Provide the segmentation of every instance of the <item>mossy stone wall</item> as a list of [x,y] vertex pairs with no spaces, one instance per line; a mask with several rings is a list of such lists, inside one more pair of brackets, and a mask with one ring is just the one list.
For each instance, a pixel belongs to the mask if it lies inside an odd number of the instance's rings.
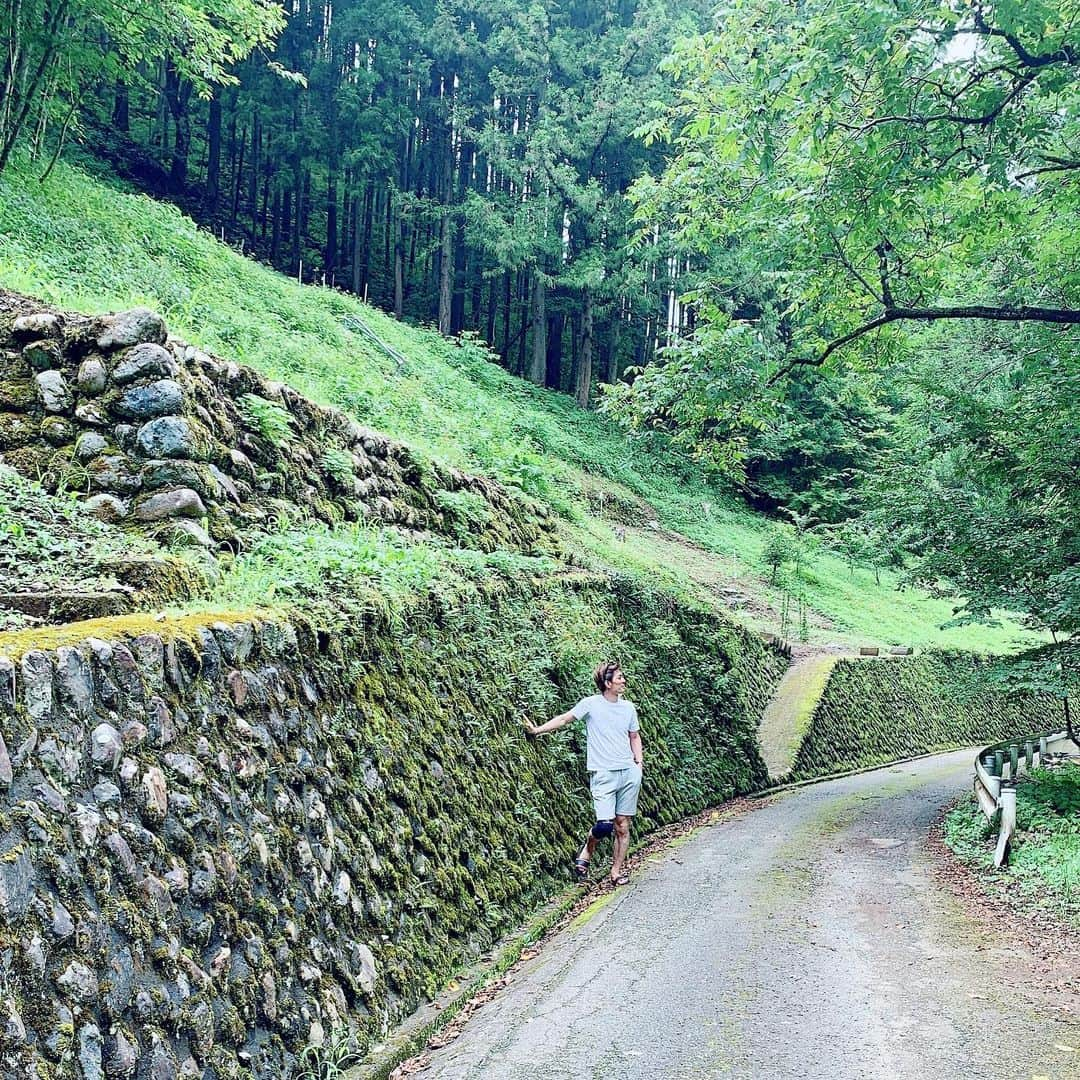
[[984,678],[991,659],[967,653],[937,651],[915,656],[880,659],[842,659],[836,663],[799,750],[790,778],[798,780],[966,745],[984,744],[1041,730],[1050,720],[1052,704],[1039,698],[1007,696],[1003,688]]
[[0,289],[0,462],[53,491],[81,492],[88,512],[161,541],[210,549],[240,549],[247,536],[272,530],[280,516],[293,517],[298,511],[328,523],[360,520],[442,535],[470,548],[551,552],[557,547],[549,508],[497,483],[420,457],[409,448],[360,425],[338,410],[321,407],[284,385],[266,380],[253,369],[214,357],[170,335],[161,316],[144,308],[96,318],[45,309],[40,301]]
[[95,624],[94,637],[70,644],[0,636],[0,829],[0,1075],[41,1078],[139,1076],[289,1077],[305,1044],[345,1022],[371,1040],[431,994],[456,966],[482,952],[566,877],[566,866],[590,821],[579,732],[570,730],[530,743],[517,724],[523,714],[542,720],[589,692],[588,672],[598,656],[615,655],[624,663],[641,716],[648,764],[638,829],[673,820],[765,781],[754,738],[760,712],[781,674],[785,661],[750,634],[626,580],[569,575],[540,581],[500,579],[449,598],[430,596],[392,624],[369,622],[337,635],[311,625],[243,619],[185,621],[182,632]]

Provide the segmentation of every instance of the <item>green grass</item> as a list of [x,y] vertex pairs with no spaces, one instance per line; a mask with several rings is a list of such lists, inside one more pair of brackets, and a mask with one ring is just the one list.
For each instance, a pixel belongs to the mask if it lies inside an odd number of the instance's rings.
[[[0,577],[5,587],[30,594],[49,594],[75,580],[87,591],[116,589],[118,585],[111,572],[105,568],[109,561],[153,553],[153,545],[94,518],[83,507],[76,491],[50,495],[36,483],[0,464]],[[0,632],[32,625],[36,620],[16,610],[0,610]]]
[[392,625],[400,624],[413,603],[428,600],[434,592],[452,603],[468,593],[520,576],[544,576],[556,567],[552,560],[503,552],[484,553],[471,549],[458,549],[436,542],[417,544],[394,531],[354,523],[332,527],[316,523],[288,524],[262,538],[225,570],[206,606],[219,605],[222,598],[241,608],[284,606],[305,610],[323,623],[345,627],[367,614],[378,614]]
[[987,822],[974,799],[966,799],[950,811],[945,820],[945,840],[953,851],[979,874],[987,888],[1002,895],[1021,910],[1045,912],[1080,930],[1080,766],[1067,764],[1054,769],[1037,769],[1017,787],[1017,830],[1006,869],[992,871],[997,826]]
[[[725,584],[734,584],[756,598],[741,617],[758,628],[775,630],[783,596],[765,583],[768,573],[762,555],[771,525],[707,483],[691,464],[671,454],[658,441],[630,443],[609,421],[578,409],[568,397],[533,387],[498,368],[475,336],[449,343],[432,330],[405,325],[343,293],[298,284],[224,247],[174,207],[102,182],[62,162],[45,184],[20,160],[0,176],[0,284],[88,314],[142,304],[161,310],[172,331],[214,353],[246,364],[450,464],[497,478],[547,502],[558,511],[581,558],[662,579],[674,589],[721,594]],[[1009,650],[1017,635],[1015,627],[939,630],[953,613],[950,604],[898,590],[887,573],[878,585],[871,570],[850,571],[842,557],[819,552],[793,587],[811,610],[809,640],[934,645],[993,651]],[[644,526],[650,520],[691,540],[706,552],[692,573],[659,532],[636,531],[633,539],[617,540],[611,516]],[[357,318],[407,361],[403,364],[354,328]]]

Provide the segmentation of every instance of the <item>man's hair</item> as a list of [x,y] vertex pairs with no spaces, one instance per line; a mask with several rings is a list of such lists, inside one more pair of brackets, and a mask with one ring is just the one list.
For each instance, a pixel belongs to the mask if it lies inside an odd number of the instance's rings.
[[616,671],[620,670],[620,665],[614,661],[604,661],[597,666],[594,673],[594,683],[602,694],[609,686]]

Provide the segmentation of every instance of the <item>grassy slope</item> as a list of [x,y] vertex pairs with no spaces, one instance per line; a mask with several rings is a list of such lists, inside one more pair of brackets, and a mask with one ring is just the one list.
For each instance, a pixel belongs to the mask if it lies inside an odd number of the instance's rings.
[[[344,294],[296,284],[223,246],[172,207],[117,190],[62,162],[45,185],[19,161],[0,178],[0,284],[90,314],[142,303],[162,311],[173,331],[213,352],[245,362],[321,401],[342,407],[363,421],[448,462],[515,483],[557,506],[581,558],[662,577],[676,588],[741,594],[746,621],[762,629],[775,629],[782,597],[765,583],[761,552],[769,524],[730,502],[677,461],[626,441],[608,422],[576,408],[567,397],[533,387],[492,364],[478,345],[446,342],[430,329],[408,327]],[[952,615],[950,605],[897,590],[887,574],[878,585],[871,570],[850,571],[840,558],[820,553],[809,566],[804,584],[810,640],[929,644],[997,651],[1008,647],[1016,635],[1012,629],[970,628],[942,632],[938,626]],[[610,523],[594,514],[601,489],[638,526],[617,540]],[[347,324],[356,317],[408,359],[404,367]],[[681,536],[719,559],[688,547]]]

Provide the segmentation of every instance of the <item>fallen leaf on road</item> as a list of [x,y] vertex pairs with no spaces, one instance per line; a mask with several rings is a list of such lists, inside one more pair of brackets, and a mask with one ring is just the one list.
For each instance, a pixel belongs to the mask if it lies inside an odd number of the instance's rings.
[[1059,1043],[1055,1043],[1053,1047],[1057,1050],[1073,1053],[1077,1053],[1077,1048],[1065,1044]]

